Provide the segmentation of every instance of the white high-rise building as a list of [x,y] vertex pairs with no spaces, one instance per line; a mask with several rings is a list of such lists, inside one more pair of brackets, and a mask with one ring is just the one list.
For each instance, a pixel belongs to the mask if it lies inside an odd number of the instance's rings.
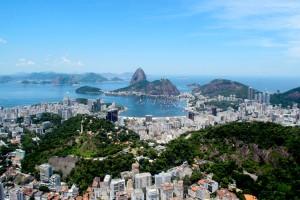
[[160,173],[155,175],[155,187],[157,188],[161,188],[161,184],[166,183],[171,183],[171,173],[168,173],[162,172]]
[[40,170],[40,180],[43,182],[48,182],[50,180],[50,176],[51,178],[53,171],[52,173],[52,168],[48,163],[44,163],[46,164],[43,164],[39,166]]
[[104,181],[104,186],[110,187],[108,186],[110,186],[111,176],[112,175],[107,175],[109,174],[105,175],[104,179],[103,183]]
[[270,105],[270,94],[268,93],[266,93],[266,98],[265,96],[266,100],[266,104],[269,105]]
[[131,196],[131,200],[144,200],[144,194],[142,190],[143,189],[136,189],[132,191]]
[[125,180],[123,179],[112,179],[110,183],[110,199],[112,200],[116,199],[116,196],[117,192],[125,192],[126,189],[125,184]]
[[139,173],[141,174],[136,174],[135,177],[135,189],[140,189],[148,187],[152,185],[152,181],[151,179],[152,177],[150,173]]
[[259,103],[263,103],[262,94],[263,93],[259,93],[258,96],[258,101]]
[[174,194],[175,194],[177,198],[182,199],[183,199],[183,190],[184,192],[183,181],[181,180],[178,181],[176,180],[173,181],[174,190]]
[[56,174],[55,174],[51,176],[50,179],[50,183],[52,187],[56,187],[61,185],[61,179],[60,175]]
[[262,95],[262,103],[266,103],[266,94],[265,91]]
[[4,200],[5,199],[4,188],[2,183],[0,181],[0,200]]
[[248,100],[253,100],[254,94],[254,89],[251,87],[249,87],[248,90]]
[[169,199],[173,198],[173,184],[169,183],[163,183],[161,186],[161,200],[171,200]]
[[211,180],[209,181],[208,182],[207,189],[211,192],[213,193],[217,190],[219,185],[218,186],[218,182]]
[[155,188],[147,187],[146,190],[146,200],[159,200],[159,190]]
[[20,188],[16,187],[12,189],[9,191],[9,200],[24,200],[24,194],[22,189]]

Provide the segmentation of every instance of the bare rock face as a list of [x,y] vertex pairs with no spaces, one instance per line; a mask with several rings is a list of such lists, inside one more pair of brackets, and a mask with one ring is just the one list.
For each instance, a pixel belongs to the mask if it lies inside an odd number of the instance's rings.
[[141,68],[138,68],[132,77],[131,81],[129,86],[115,90],[117,92],[125,92],[123,91],[130,92],[140,92],[147,95],[158,96],[177,96],[181,93],[180,92],[177,88],[171,81],[167,79],[163,79],[154,81],[151,82],[147,81],[146,76],[144,72]]
[[51,157],[48,159],[48,163],[52,166],[53,170],[59,171],[60,170],[62,171],[63,177],[64,178],[65,178],[69,175],[73,168],[75,168],[76,164],[76,163],[78,160],[78,158],[76,157],[69,156],[65,157],[61,157],[53,156],[55,157]]
[[146,81],[146,79],[147,81],[146,76],[144,72],[141,68],[138,68],[133,75],[131,80],[130,85],[132,85],[142,81]]

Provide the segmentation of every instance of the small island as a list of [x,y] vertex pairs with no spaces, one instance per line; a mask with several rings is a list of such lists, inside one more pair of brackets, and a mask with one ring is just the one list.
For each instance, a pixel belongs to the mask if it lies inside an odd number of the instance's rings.
[[190,84],[185,87],[189,88],[194,89],[201,87],[199,84],[195,83],[191,84]]
[[24,80],[20,83],[23,85],[27,85],[30,84],[35,85],[39,83],[35,81],[33,81]]
[[42,81],[38,84],[46,85],[47,84],[51,84],[53,82],[49,81]]
[[38,85],[38,84],[42,85],[51,84],[51,81],[40,81],[40,82],[28,80],[23,80],[23,82],[22,80],[20,84],[25,85]]
[[76,89],[75,92],[79,94],[90,94],[95,95],[102,94],[103,92],[100,88],[88,86],[83,86],[81,87]]
[[124,80],[118,77],[115,77],[110,80],[111,81],[116,82],[120,82],[124,81]]

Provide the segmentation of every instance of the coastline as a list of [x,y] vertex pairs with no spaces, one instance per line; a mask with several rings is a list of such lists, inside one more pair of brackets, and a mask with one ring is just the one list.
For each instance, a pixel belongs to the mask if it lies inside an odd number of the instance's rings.
[[[182,118],[187,116],[183,115],[180,115],[182,116],[171,116],[159,117],[155,117],[151,118],[154,120],[163,119],[178,118]],[[145,119],[145,115],[144,117],[136,117],[122,116],[118,116],[121,117],[125,119],[133,120],[138,119]]]
[[128,107],[124,106],[121,106],[125,109],[119,110],[118,111],[119,115],[120,114],[128,110]]
[[109,91],[105,91],[102,93],[108,96],[132,96],[143,97],[160,98],[164,98],[176,100],[180,100],[185,99],[187,98],[186,94],[183,94],[187,92],[181,92],[180,95],[175,96],[173,95],[152,95],[144,93],[138,92],[117,92]]

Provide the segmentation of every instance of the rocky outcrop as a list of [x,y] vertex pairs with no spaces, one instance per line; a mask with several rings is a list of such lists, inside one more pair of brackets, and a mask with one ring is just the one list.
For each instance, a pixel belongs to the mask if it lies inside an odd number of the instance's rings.
[[151,95],[161,95],[166,96],[171,95],[176,96],[180,94],[180,93],[176,86],[171,83],[172,82],[167,79],[163,79],[152,82],[148,83],[148,84],[143,91],[145,93]]
[[131,81],[130,80],[130,85],[133,85],[139,82],[143,81],[147,81],[146,76],[144,72],[141,68],[138,68],[133,75]]
[[62,171],[63,177],[64,178],[65,178],[69,175],[73,168],[75,168],[76,164],[76,163],[78,160],[78,158],[77,157],[69,156],[65,157],[61,157],[53,156],[55,157],[51,157],[48,159],[48,163],[52,166],[53,170],[59,171],[60,170]]
[[235,95],[239,98],[247,98],[249,86],[245,85],[241,83],[229,80],[221,79],[216,79],[205,85],[196,87],[193,91],[195,93],[200,93],[207,96],[214,97],[220,95],[226,96]]
[[151,82],[147,81],[145,74],[143,70],[139,68],[136,71],[132,77],[130,85],[127,87],[116,90],[113,92],[122,92],[135,93],[137,92],[142,93],[146,95],[163,96],[177,96],[181,93],[180,92],[177,88],[170,80],[166,79],[162,79]]

